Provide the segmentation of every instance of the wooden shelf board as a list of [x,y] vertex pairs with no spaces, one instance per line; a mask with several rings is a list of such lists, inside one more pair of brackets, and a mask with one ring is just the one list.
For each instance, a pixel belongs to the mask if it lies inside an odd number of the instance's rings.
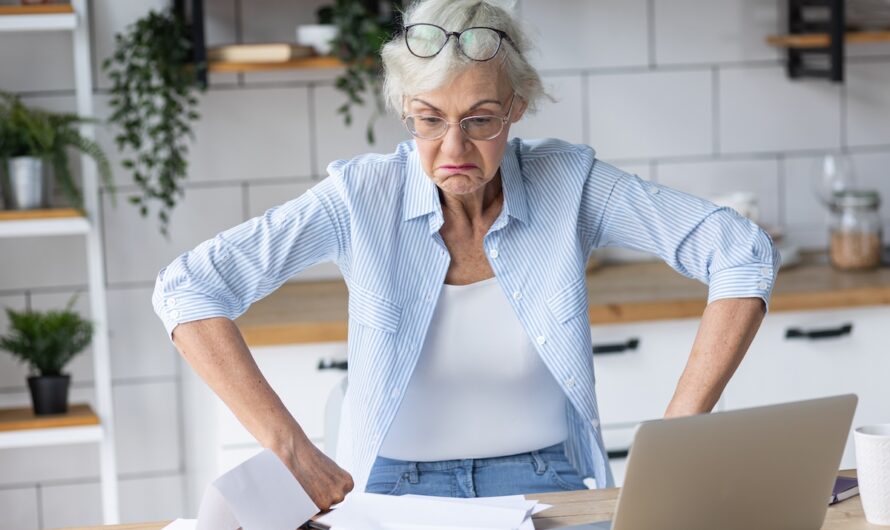
[[6,210],[0,211],[0,222],[6,221],[45,219],[74,218],[80,218],[84,215],[79,211],[72,208],[54,208],[50,209],[18,210]]
[[31,15],[66,14],[74,14],[73,6],[70,4],[45,4],[43,5],[26,6],[22,5],[0,6],[0,16]]
[[[788,35],[777,35],[767,37],[767,42],[772,45],[779,47],[802,48],[824,48],[830,46],[830,36],[826,33],[808,33],[810,34]],[[855,44],[885,42],[890,42],[890,30],[886,31],[867,31],[847,32],[845,38],[845,42],[849,44]]]
[[215,73],[228,73],[282,70],[305,69],[322,69],[341,68],[345,66],[338,58],[327,56],[319,56],[315,57],[308,57],[279,62],[242,62],[212,61],[209,63],[208,70]]
[[75,404],[69,406],[68,412],[64,414],[39,416],[34,415],[31,407],[0,409],[0,432],[21,431],[65,427],[75,427],[100,425],[99,418],[88,404]]

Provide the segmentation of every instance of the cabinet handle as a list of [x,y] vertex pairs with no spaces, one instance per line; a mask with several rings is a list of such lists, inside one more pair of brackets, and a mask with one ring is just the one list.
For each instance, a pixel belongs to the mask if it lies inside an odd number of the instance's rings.
[[348,366],[348,362],[344,360],[345,361],[336,361],[332,359],[319,359],[318,370],[341,370],[346,371]]
[[610,450],[607,451],[607,455],[608,459],[620,459],[627,458],[629,454],[629,447],[628,449]]
[[638,349],[640,340],[637,338],[631,338],[625,343],[606,344],[594,345],[592,351],[594,355],[612,354],[623,353],[629,351],[634,351]]
[[840,337],[852,334],[853,324],[847,323],[835,328],[830,328],[807,330],[803,330],[799,328],[787,328],[785,338],[788,339],[802,339],[817,340]]

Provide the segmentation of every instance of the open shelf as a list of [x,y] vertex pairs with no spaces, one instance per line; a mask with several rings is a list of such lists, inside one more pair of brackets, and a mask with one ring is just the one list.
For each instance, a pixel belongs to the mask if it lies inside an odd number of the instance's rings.
[[[807,34],[783,35],[767,36],[767,42],[771,45],[779,47],[805,49],[820,48],[824,48],[830,46],[830,35],[826,33],[811,33]],[[890,42],[890,30],[885,31],[866,31],[846,32],[844,40],[849,44],[875,43],[882,42]]]
[[76,14],[71,4],[49,4],[48,5],[26,6],[0,6],[0,31],[36,31],[71,30],[75,28],[77,24]]
[[327,56],[315,56],[276,62],[243,62],[211,61],[208,66],[209,72],[223,73],[269,71],[276,70],[311,69],[325,69],[340,68],[344,67],[344,63],[335,57]]
[[99,442],[102,438],[102,430],[99,418],[88,404],[77,404],[69,406],[68,413],[55,415],[36,416],[30,407],[0,409],[0,448],[25,447],[77,443]]
[[5,237],[50,236],[78,234],[87,234],[90,228],[88,220],[77,209],[63,208],[57,209],[19,210],[0,211],[0,238]]

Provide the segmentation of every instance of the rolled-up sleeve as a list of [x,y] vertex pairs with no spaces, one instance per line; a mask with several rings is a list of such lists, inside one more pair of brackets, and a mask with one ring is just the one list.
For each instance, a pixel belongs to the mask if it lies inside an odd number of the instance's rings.
[[215,317],[237,318],[254,302],[270,293],[295,274],[322,261],[338,261],[343,254],[348,236],[348,214],[341,193],[342,188],[336,175],[331,175],[297,198],[268,210],[262,215],[222,232],[175,259],[157,275],[152,301],[155,312],[161,319],[171,340],[174,328],[181,323]]
[[588,179],[582,208],[587,209],[586,217],[600,220],[590,237],[589,247],[616,246],[636,249],[657,255],[674,269],[685,276],[699,280],[709,286],[708,302],[728,298],[762,298],[767,309],[781,260],[768,234],[757,225],[730,208],[720,207],[706,200],[631,175],[601,161],[595,160]]

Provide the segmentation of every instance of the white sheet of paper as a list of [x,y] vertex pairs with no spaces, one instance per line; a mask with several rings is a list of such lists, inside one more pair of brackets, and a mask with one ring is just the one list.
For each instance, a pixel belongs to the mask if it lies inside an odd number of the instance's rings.
[[523,505],[516,508],[516,501],[507,501],[514,506],[505,506],[505,501],[495,501],[490,505],[481,499],[471,502],[454,502],[453,498],[418,496],[394,496],[357,492],[347,495],[346,500],[329,513],[316,520],[337,529],[362,530],[366,529],[399,530],[410,527],[428,530],[460,529],[464,530],[489,529],[518,529],[523,523],[532,507]]
[[246,530],[294,530],[320,511],[287,467],[270,450],[265,450],[217,478],[207,489],[199,510],[196,530],[235,530],[240,527]]

